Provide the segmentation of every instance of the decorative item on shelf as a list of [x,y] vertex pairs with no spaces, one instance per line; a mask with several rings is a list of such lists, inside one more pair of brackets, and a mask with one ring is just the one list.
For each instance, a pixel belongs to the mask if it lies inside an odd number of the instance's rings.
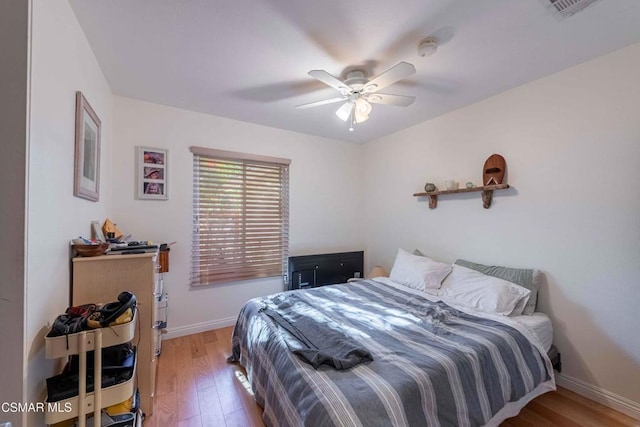
[[429,209],[436,209],[439,195],[445,195],[463,193],[482,192],[483,208],[488,209],[491,205],[493,192],[496,190],[503,190],[511,187],[505,183],[506,162],[502,156],[498,154],[494,154],[486,160],[483,169],[483,184],[477,187],[470,181],[466,183],[466,188],[459,189],[457,180],[445,180],[446,191],[438,191],[433,184],[429,183],[425,184],[425,193],[413,193],[414,197],[427,197],[429,202]]
[[445,185],[447,190],[457,190],[458,188],[459,183],[457,181],[453,180],[445,180]]
[[506,169],[506,161],[501,155],[497,154],[493,154],[485,161],[483,169],[483,182],[482,180],[484,186],[492,185],[496,185],[503,184],[503,181]]
[[424,188],[426,192],[432,192],[437,191],[437,188],[435,184],[433,183],[427,182]]

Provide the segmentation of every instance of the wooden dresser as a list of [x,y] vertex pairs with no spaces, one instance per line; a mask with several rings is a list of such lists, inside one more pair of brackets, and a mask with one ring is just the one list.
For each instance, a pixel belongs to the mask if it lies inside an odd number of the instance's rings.
[[144,413],[150,416],[153,412],[153,399],[154,395],[157,359],[156,352],[158,336],[155,332],[156,318],[156,308],[159,278],[158,271],[158,253],[153,253],[122,255],[108,255],[93,257],[77,257],[72,259],[73,270],[71,296],[73,306],[90,303],[105,303],[116,301],[121,291],[129,291],[137,297],[139,323],[133,343],[137,348],[137,364],[138,388],[140,393],[141,407]]

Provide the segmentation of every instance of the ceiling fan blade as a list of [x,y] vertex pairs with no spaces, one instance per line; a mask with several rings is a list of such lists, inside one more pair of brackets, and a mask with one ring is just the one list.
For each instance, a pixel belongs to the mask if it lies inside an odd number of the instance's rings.
[[390,85],[415,73],[416,71],[415,66],[406,62],[401,62],[373,79],[365,85],[364,90],[366,92],[374,92]]
[[371,103],[391,105],[398,106],[403,106],[405,107],[411,105],[415,101],[415,97],[411,96],[395,95],[391,94],[375,93],[366,97],[367,101]]
[[350,88],[341,81],[336,78],[324,70],[311,70],[308,74],[313,77],[329,86],[334,88],[344,94],[349,92]]
[[346,121],[350,118],[354,105],[352,102],[347,102],[341,106],[336,112],[337,116],[344,121]]
[[324,100],[308,103],[297,105],[296,104],[295,108],[308,108],[323,105],[334,103],[342,101],[346,99],[345,97],[334,97],[336,98],[332,98]]

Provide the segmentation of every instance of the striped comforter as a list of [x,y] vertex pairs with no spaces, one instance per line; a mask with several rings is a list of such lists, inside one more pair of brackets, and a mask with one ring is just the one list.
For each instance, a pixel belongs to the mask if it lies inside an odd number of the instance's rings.
[[290,307],[318,322],[318,329],[332,328],[370,352],[374,359],[342,372],[322,364],[317,370],[291,352],[301,348],[301,343],[261,311],[287,293],[250,300],[241,310],[233,335],[233,352],[229,360],[238,361],[245,367],[258,404],[264,408],[263,419],[268,426],[468,426],[495,425],[506,417],[514,415],[532,398],[554,388],[552,368],[547,355],[520,331],[502,322],[468,314],[409,290],[376,281],[369,280],[341,285],[335,285],[296,292],[296,303]]

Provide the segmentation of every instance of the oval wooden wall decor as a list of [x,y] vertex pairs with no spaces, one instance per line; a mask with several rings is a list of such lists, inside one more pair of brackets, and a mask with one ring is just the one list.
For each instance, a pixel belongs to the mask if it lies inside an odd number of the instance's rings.
[[483,169],[483,186],[491,185],[495,185],[502,184],[506,170],[506,161],[501,155],[497,154],[493,154],[485,161]]

